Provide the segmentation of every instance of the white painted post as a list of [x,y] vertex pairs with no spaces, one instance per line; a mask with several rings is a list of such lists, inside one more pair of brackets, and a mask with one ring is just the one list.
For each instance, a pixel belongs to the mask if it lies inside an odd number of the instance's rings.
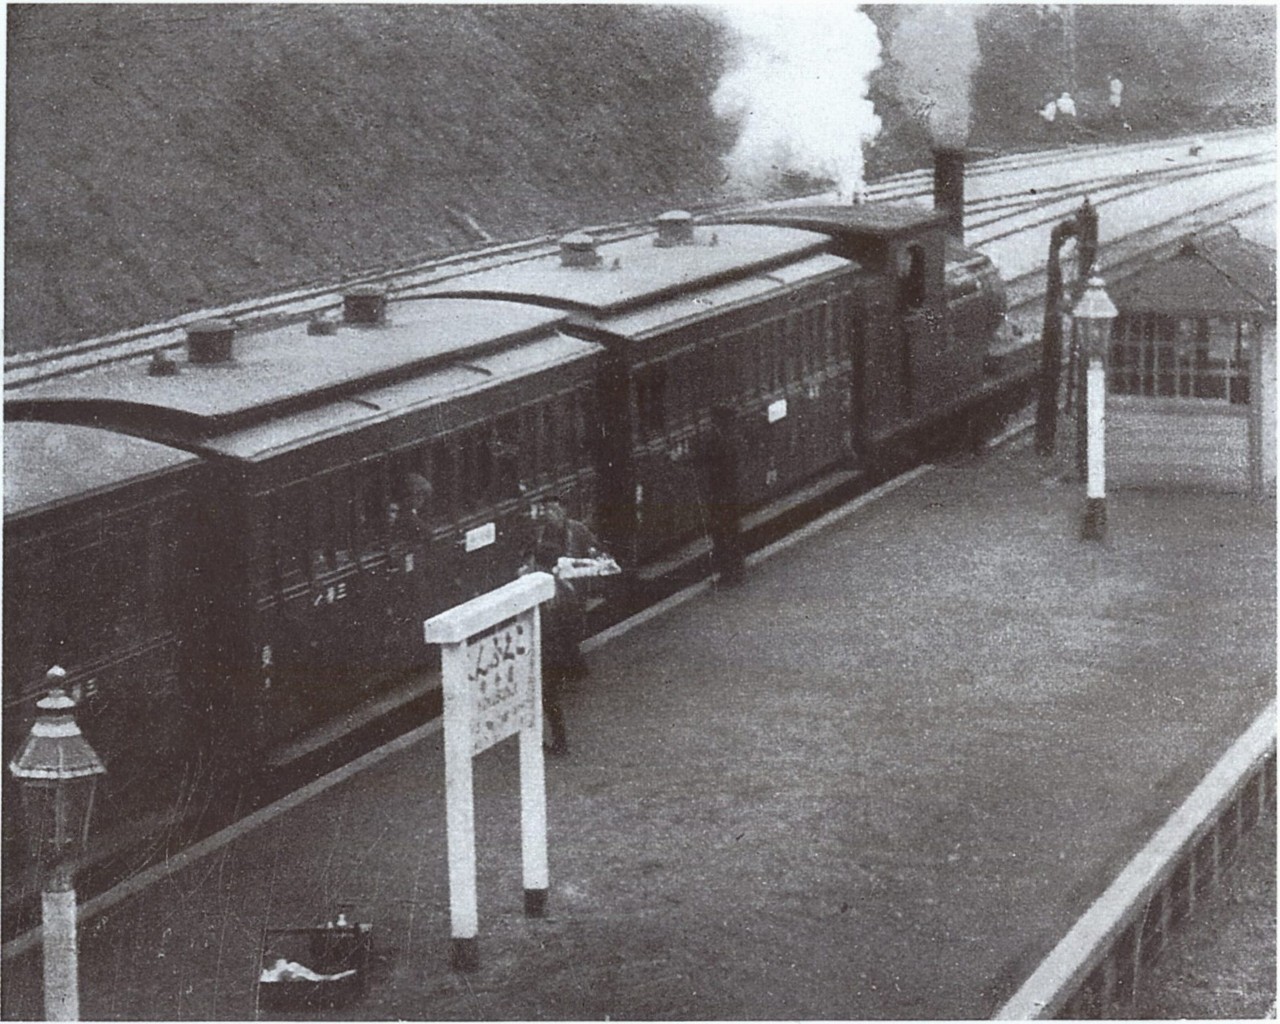
[[467,676],[465,643],[447,644],[442,651],[446,796],[447,845],[452,946],[451,965],[456,970],[474,970],[478,965],[478,921],[471,724],[472,711]]
[[1096,355],[1090,355],[1086,381],[1087,433],[1088,434],[1086,504],[1082,534],[1083,539],[1099,541],[1105,539],[1107,523],[1105,491],[1105,412],[1106,386],[1104,360]]
[[545,911],[549,884],[546,829],[545,773],[541,735],[540,604],[555,595],[555,580],[549,573],[532,573],[424,622],[424,641],[442,645],[449,878],[452,944],[450,961],[455,970],[474,970],[478,965],[478,923],[472,758],[499,741],[519,732],[523,877],[526,915],[541,916]]
[[1105,473],[1105,436],[1106,370],[1111,328],[1117,314],[1101,278],[1091,275],[1084,291],[1073,309],[1074,326],[1078,327],[1084,351],[1088,359],[1085,396],[1087,437],[1086,504],[1082,533],[1084,540],[1102,541],[1106,534]]
[[76,897],[67,869],[58,867],[42,895],[45,1020],[53,1021],[79,1021]]
[[[522,862],[525,910],[527,916],[544,917],[549,887],[545,783],[545,762],[542,741],[542,722],[540,695],[535,706],[535,727],[520,731],[519,744],[520,758]],[[540,678],[540,659],[535,659],[535,670]],[[541,681],[539,677],[536,686],[537,694],[541,694]],[[536,607],[533,611],[535,622],[541,617]]]

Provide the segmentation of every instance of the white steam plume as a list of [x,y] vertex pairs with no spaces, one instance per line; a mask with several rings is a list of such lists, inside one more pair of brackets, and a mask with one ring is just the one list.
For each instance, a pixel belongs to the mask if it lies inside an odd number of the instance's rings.
[[879,132],[880,120],[867,96],[869,76],[880,63],[880,44],[874,23],[853,5],[845,3],[806,2],[787,4],[722,5],[717,9],[736,36],[737,50],[711,101],[716,114],[739,124],[738,142],[725,161],[731,181],[751,189],[767,188],[788,173],[833,180],[844,198],[859,192],[863,181],[863,147]]
[[888,49],[895,90],[903,104],[923,122],[934,145],[955,148],[963,147],[968,138],[971,117],[970,98],[971,75],[980,57],[974,20],[980,11],[973,6],[957,5],[922,7],[900,7],[896,25],[891,34]]

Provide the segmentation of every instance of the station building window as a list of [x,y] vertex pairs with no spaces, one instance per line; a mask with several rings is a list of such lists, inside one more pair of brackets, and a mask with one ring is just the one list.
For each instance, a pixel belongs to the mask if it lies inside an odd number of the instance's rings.
[[1246,405],[1249,401],[1253,350],[1260,332],[1257,325],[1232,318],[1197,317],[1179,318],[1148,312],[1120,316],[1113,331],[1108,388],[1114,393],[1162,397],[1191,397]]

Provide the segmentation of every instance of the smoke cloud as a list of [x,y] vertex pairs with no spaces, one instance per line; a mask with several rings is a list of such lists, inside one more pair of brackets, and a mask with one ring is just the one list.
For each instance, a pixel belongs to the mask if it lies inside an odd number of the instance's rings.
[[807,1],[803,3],[746,6],[724,5],[717,10],[733,33],[738,49],[711,99],[716,114],[739,125],[737,144],[725,161],[730,180],[741,187],[764,191],[778,184],[784,174],[831,180],[846,199],[856,194],[863,186],[863,147],[877,135],[881,122],[867,96],[869,76],[880,64],[880,44],[874,23],[852,4]]
[[971,117],[970,96],[971,75],[980,57],[975,22],[978,11],[974,6],[901,7],[896,25],[891,34],[888,49],[894,87],[900,101],[923,122],[935,146],[962,148],[968,138]]

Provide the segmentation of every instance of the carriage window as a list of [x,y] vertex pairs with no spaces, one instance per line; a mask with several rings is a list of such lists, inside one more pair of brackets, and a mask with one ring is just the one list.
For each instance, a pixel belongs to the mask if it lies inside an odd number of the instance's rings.
[[671,356],[668,361],[671,379],[666,398],[666,420],[675,427],[684,421],[687,406],[686,390],[691,378],[692,364],[689,350]]
[[116,617],[115,628],[117,638],[127,640],[142,640],[149,618],[148,589],[143,586],[149,539],[158,542],[146,517],[149,513],[144,511],[143,518],[119,524],[119,540],[114,545],[111,554],[114,562],[110,598],[111,602],[119,612]]
[[847,297],[842,296],[834,305],[824,303],[823,310],[823,329],[826,334],[832,355],[837,360],[842,360],[846,355],[843,346],[843,340],[849,328],[849,303]]
[[385,550],[391,499],[388,486],[386,465],[384,459],[368,460],[359,466],[356,471],[352,496],[361,556],[373,556]]
[[298,583],[305,579],[308,567],[308,543],[309,529],[307,511],[308,504],[305,483],[289,485],[276,495],[275,538],[276,565],[282,584],[286,586]]
[[593,449],[591,432],[594,418],[591,413],[589,392],[585,390],[577,390],[575,394],[575,409],[578,441],[577,450],[580,460],[589,457]]
[[341,474],[334,494],[335,513],[334,553],[336,565],[340,567],[353,563],[356,555],[356,494],[354,490],[355,474],[349,469]]
[[666,414],[665,409],[665,383],[666,371],[663,365],[655,364],[642,371],[637,378],[636,395],[638,426],[642,437],[663,433],[665,429]]
[[310,558],[312,574],[316,575],[335,568],[333,541],[335,530],[335,474],[328,474],[311,480],[312,492],[309,503],[312,520]]
[[499,499],[514,497],[520,495],[520,480],[523,469],[521,465],[520,422],[518,413],[510,413],[501,417],[490,434],[490,446],[494,460],[498,495]]
[[557,409],[555,401],[550,401],[543,405],[546,464],[549,472],[554,473],[560,467],[563,454],[560,449],[559,432],[559,425],[557,421]]
[[434,489],[433,505],[441,519],[452,519],[454,514],[454,500],[455,486],[452,467],[451,441],[448,437],[431,443],[431,472],[429,476]]
[[788,351],[790,355],[790,379],[794,381],[803,379],[808,375],[811,335],[806,329],[808,322],[805,312],[796,313],[788,318],[789,336],[787,340]]
[[472,458],[473,472],[471,502],[475,505],[486,505],[492,500],[494,485],[494,457],[485,428],[479,426],[471,431],[469,446]]
[[537,431],[537,420],[536,409],[530,406],[524,406],[518,414],[520,437],[522,445],[521,458],[521,467],[522,479],[532,482],[541,479],[541,447]]
[[903,308],[909,310],[917,309],[923,305],[926,297],[925,254],[923,247],[917,244],[911,244],[905,249],[900,258],[901,290],[900,294]]

